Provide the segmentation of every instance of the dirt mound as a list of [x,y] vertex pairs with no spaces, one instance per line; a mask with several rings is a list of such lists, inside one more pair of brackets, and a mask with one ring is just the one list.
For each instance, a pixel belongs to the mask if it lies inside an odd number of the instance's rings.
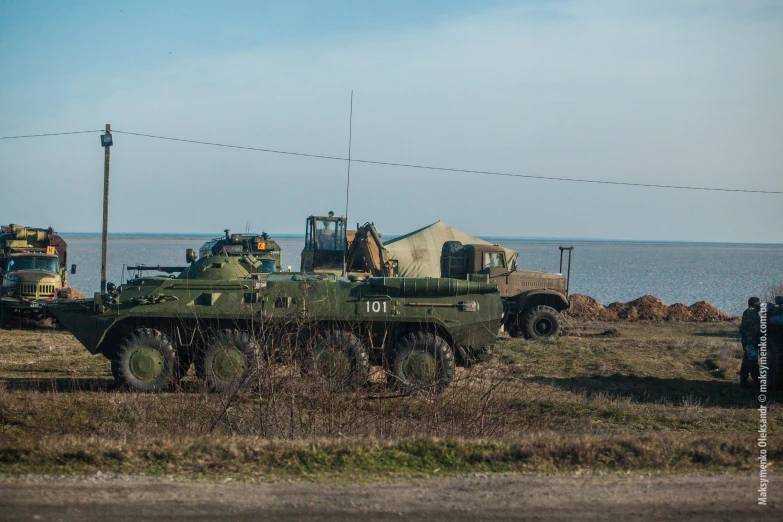
[[598,319],[604,321],[616,321],[619,319],[618,314],[619,311],[623,311],[625,304],[616,302],[612,303],[599,313]]
[[715,322],[728,321],[733,319],[733,317],[725,313],[704,301],[699,301],[688,307],[693,316],[693,321],[698,322]]
[[591,297],[579,294],[570,295],[571,307],[568,311],[568,315],[575,318],[594,319],[598,319],[600,314],[607,307]]
[[83,299],[87,298],[87,296],[81,292],[75,289],[72,289],[72,298],[75,299]]
[[734,318],[704,301],[700,301],[690,306],[679,303],[668,306],[661,300],[651,295],[646,295],[629,302],[614,302],[605,306],[590,296],[575,294],[570,297],[571,305],[568,315],[574,318],[608,321],[661,321],[665,320],[680,322],[718,322],[731,320]]
[[602,320],[633,320],[633,315],[628,304],[623,302],[613,302],[608,305],[605,311],[601,316]]
[[678,322],[689,322],[694,320],[693,314],[687,306],[681,303],[676,303],[669,306],[669,312],[666,318],[666,320]]
[[646,320],[655,321],[664,320],[667,316],[669,312],[669,307],[659,299],[650,295],[645,295],[637,299],[627,303],[627,310],[623,315],[617,314],[621,319],[634,320]]

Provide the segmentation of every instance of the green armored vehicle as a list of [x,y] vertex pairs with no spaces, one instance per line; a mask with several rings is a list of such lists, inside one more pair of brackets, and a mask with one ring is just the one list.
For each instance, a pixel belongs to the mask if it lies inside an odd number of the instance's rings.
[[[265,273],[280,272],[282,268],[282,248],[265,231],[261,234],[231,234],[230,229],[225,229],[225,236],[211,239],[202,245],[197,253],[192,249],[187,249],[186,260],[190,263],[198,258],[202,258],[223,253],[233,256],[249,255],[260,263],[247,265],[250,269]],[[155,271],[167,273],[180,273],[189,267],[183,266],[139,265],[135,266],[127,266],[126,269],[132,272],[137,271],[139,278],[144,271]]]
[[213,388],[229,389],[249,379],[259,362],[272,362],[290,353],[309,372],[324,377],[338,388],[356,388],[367,382],[371,362],[385,364],[393,380],[402,387],[440,389],[448,386],[454,375],[454,349],[464,353],[483,350],[495,343],[503,311],[496,285],[484,279],[475,281],[431,278],[338,277],[332,274],[264,273],[255,256],[220,253],[199,258],[176,277],[136,277],[119,287],[109,284],[107,293],[90,299],[51,305],[51,313],[93,354],[101,353],[110,360],[117,383],[147,392],[168,389],[195,362],[197,375]]

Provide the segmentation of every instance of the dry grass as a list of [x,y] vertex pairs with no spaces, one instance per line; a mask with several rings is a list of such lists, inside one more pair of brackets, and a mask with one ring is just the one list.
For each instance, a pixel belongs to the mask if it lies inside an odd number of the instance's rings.
[[[102,471],[248,476],[350,472],[372,474],[483,471],[603,469],[676,471],[688,469],[743,470],[755,463],[754,434],[759,427],[754,393],[739,389],[736,376],[741,356],[734,324],[641,323],[618,326],[620,337],[600,337],[607,324],[581,323],[575,334],[553,343],[537,344],[503,337],[490,360],[459,371],[454,384],[442,394],[391,398],[380,381],[357,393],[333,393],[311,381],[301,379],[295,367],[279,366],[261,374],[255,387],[236,394],[206,393],[189,377],[179,392],[151,395],[114,390],[107,360],[89,355],[68,333],[49,331],[0,331],[0,472],[80,473]],[[781,409],[773,403],[770,413],[773,447],[778,447]]]

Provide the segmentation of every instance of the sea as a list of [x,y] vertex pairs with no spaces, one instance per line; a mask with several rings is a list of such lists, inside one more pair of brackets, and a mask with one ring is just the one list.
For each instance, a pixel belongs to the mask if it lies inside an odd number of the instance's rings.
[[[560,246],[574,246],[570,276],[570,292],[591,296],[605,304],[617,301],[629,301],[647,294],[657,297],[669,305],[679,302],[689,305],[697,301],[706,301],[728,313],[738,316],[745,307],[749,296],[764,296],[772,286],[783,284],[783,245],[659,242],[654,243],[621,241],[518,238],[483,238],[519,252],[519,265],[522,269],[560,272]],[[205,242],[219,234],[109,234],[107,259],[107,280],[118,285],[129,278],[127,266],[139,265],[184,266],[186,248],[197,249]],[[89,296],[100,289],[101,246],[100,233],[62,233],[69,245],[68,264],[77,264],[77,273],[69,276],[69,284]],[[283,249],[283,266],[298,272],[305,237],[293,235],[273,236]],[[567,254],[561,270],[567,272]]]

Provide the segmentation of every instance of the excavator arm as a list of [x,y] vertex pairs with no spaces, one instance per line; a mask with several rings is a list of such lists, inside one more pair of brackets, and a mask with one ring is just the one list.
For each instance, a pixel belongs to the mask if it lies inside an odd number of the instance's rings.
[[389,260],[387,251],[384,249],[380,234],[376,230],[373,223],[367,223],[357,229],[353,239],[348,246],[347,259],[347,265],[350,271],[357,271],[368,272],[377,277],[387,277],[395,275],[394,263]]

